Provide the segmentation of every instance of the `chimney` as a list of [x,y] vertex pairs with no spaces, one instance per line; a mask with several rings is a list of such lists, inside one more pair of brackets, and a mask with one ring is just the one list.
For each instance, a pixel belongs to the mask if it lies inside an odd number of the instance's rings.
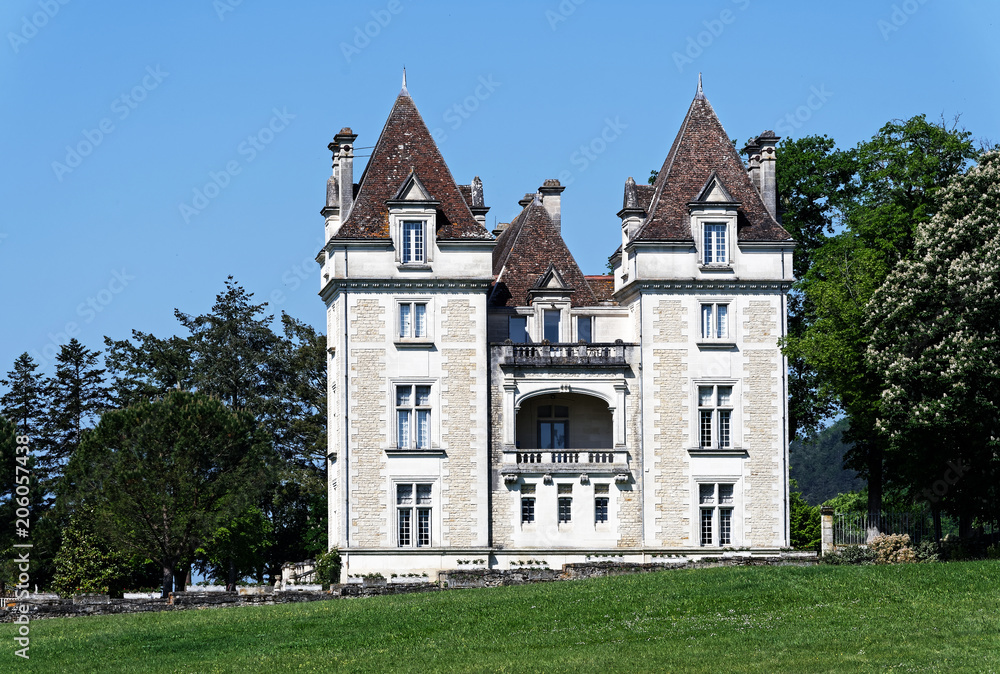
[[497,237],[510,226],[510,223],[498,223],[492,233],[496,237]]
[[777,202],[776,169],[776,159],[775,146],[780,137],[776,136],[773,131],[767,130],[757,138],[760,148],[760,193],[765,206],[772,217],[778,221]]
[[533,202],[535,197],[535,193],[526,193],[522,199],[518,203],[522,208],[527,206]]
[[358,135],[352,133],[351,127],[344,127],[334,138],[334,142],[327,146],[335,153],[334,162],[334,177],[339,187],[339,206],[340,223],[346,221],[353,205],[353,167],[354,149],[353,144]]
[[760,195],[761,192],[760,173],[760,147],[759,138],[753,138],[747,143],[742,152],[748,156],[748,173],[752,183]]
[[623,209],[617,214],[622,220],[622,250],[626,246],[633,237],[641,224],[646,214],[645,209],[639,204],[636,183],[631,176],[626,180],[623,201]]
[[566,188],[556,179],[547,179],[538,190],[542,197],[542,204],[546,210],[557,230],[561,231],[561,194]]
[[477,222],[485,228],[486,226],[486,215],[490,208],[484,206],[484,197],[482,181],[479,176],[475,176],[471,184],[471,196],[472,202],[470,205],[470,210]]

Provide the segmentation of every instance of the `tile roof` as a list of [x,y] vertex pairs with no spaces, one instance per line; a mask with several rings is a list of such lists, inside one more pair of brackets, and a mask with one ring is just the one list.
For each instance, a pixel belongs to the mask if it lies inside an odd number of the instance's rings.
[[340,239],[389,239],[388,210],[385,201],[393,198],[410,173],[414,172],[434,199],[440,202],[437,212],[437,239],[492,239],[492,235],[474,219],[465,199],[411,98],[404,90],[397,98],[361,178],[354,205],[347,219],[334,237]]
[[573,307],[598,305],[598,300],[544,207],[538,203],[530,203],[524,209],[499,236],[494,251],[494,273],[496,280],[489,301],[495,306],[528,306],[530,302],[529,291],[552,264],[566,285],[573,289],[570,298]]
[[688,203],[696,198],[714,170],[734,200],[741,202],[738,212],[737,225],[738,239],[768,241],[787,240],[792,238],[770,215],[752,182],[740,157],[721,124],[708,100],[699,94],[693,101],[653,186],[655,192],[645,221],[635,235],[635,240],[692,240]]
[[613,298],[614,288],[614,277],[610,275],[600,275],[584,276],[596,298],[599,302],[614,302]]

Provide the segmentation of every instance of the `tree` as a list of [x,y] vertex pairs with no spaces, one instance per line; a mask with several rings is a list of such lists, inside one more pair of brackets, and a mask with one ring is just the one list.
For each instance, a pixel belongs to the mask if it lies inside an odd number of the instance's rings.
[[86,431],[91,428],[99,416],[109,405],[108,390],[104,385],[104,370],[96,367],[100,352],[90,351],[74,338],[69,343],[62,346],[56,358],[55,376],[46,382],[46,391],[50,401],[48,412],[44,421],[48,437],[42,449],[40,462],[44,477],[43,487],[50,492],[54,490],[63,473],[65,465],[77,450]]
[[10,389],[0,397],[0,404],[6,417],[17,425],[19,433],[36,440],[40,437],[45,413],[45,382],[41,374],[36,373],[38,366],[26,351],[15,360],[14,367],[0,383]]
[[106,347],[105,364],[113,376],[111,395],[116,407],[123,408],[140,401],[151,401],[163,396],[167,392],[174,389],[189,390],[194,386],[191,357],[191,346],[187,339],[174,336],[167,339],[160,339],[150,334],[132,330],[132,339],[137,341],[104,339]]
[[816,506],[810,506],[798,490],[794,480],[792,480],[789,504],[790,508],[790,534],[792,547],[801,550],[820,550],[821,542],[821,525],[820,508]]
[[251,506],[233,520],[218,528],[207,543],[196,551],[199,570],[215,580],[225,580],[227,590],[232,591],[239,580],[249,575],[257,576],[262,574],[266,561],[266,552],[273,544],[273,526],[262,511],[255,506]]
[[991,152],[980,157],[979,164],[955,179],[945,192],[939,212],[916,228],[914,255],[897,263],[883,285],[873,295],[865,328],[871,335],[865,362],[883,383],[874,421],[881,435],[887,439],[887,452],[913,498],[927,498],[939,527],[941,509],[958,516],[963,537],[968,535],[973,517],[995,522],[1000,518],[997,502],[1000,492],[1000,258],[1000,152]]
[[813,251],[811,266],[797,286],[803,294],[807,310],[815,312],[800,335],[789,334],[785,351],[791,360],[799,358],[814,371],[818,394],[834,396],[851,421],[845,439],[852,444],[846,463],[868,481],[869,515],[877,522],[881,509],[884,485],[898,483],[900,478],[885,461],[886,442],[875,425],[883,384],[864,356],[871,338],[870,325],[866,323],[869,301],[887,277],[893,266],[910,255],[915,227],[931,218],[940,206],[940,190],[977,155],[968,132],[943,123],[933,124],[920,115],[909,120],[889,122],[869,141],[860,144],[856,150],[857,169],[849,199],[840,204],[846,227]]
[[52,582],[52,589],[63,596],[79,593],[99,593],[119,596],[124,588],[124,579],[129,570],[128,557],[108,544],[108,539],[94,531],[87,508],[83,508],[72,516],[62,536],[62,544],[55,558],[55,575]]
[[172,579],[178,589],[185,579],[177,571],[194,560],[196,550],[223,525],[232,520],[259,497],[259,489],[266,484],[271,459],[268,439],[250,415],[228,409],[219,401],[197,393],[172,391],[157,402],[141,402],[127,409],[107,412],[93,431],[86,436],[70,467],[74,501],[92,506],[101,529],[128,552],[149,557],[159,563],[163,571],[163,594],[169,593]]

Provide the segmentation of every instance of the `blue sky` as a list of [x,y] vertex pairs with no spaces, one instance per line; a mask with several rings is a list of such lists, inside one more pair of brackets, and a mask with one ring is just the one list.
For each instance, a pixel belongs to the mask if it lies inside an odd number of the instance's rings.
[[401,67],[407,66],[409,90],[459,183],[482,176],[491,225],[516,215],[518,199],[550,177],[563,177],[563,235],[585,273],[600,273],[618,242],[622,185],[629,175],[641,181],[664,160],[703,71],[705,91],[730,135],[742,141],[770,127],[783,136],[829,134],[844,148],[870,137],[889,119],[962,114],[961,123],[977,137],[1000,141],[1000,47],[995,37],[1000,9],[995,3],[926,0],[807,3],[724,0],[695,3],[602,3],[595,0],[483,3],[388,1],[267,3],[260,0],[199,0],[180,3],[86,2],[79,0],[7,0],[0,9],[0,122],[0,293],[0,374],[25,350],[52,372],[51,354],[72,334],[91,348],[101,348],[104,335],[123,339],[134,328],[167,337],[179,330],[172,312],[204,313],[231,274],[258,298],[322,329],[324,317],[314,257],[321,244],[321,208],[331,161],[326,145],[343,125],[354,128],[358,148],[374,144],[400,87]]

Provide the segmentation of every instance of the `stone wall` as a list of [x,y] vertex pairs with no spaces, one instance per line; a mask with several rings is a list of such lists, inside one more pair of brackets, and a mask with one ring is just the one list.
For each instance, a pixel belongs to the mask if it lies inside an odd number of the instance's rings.
[[639,486],[639,478],[642,474],[642,463],[639,451],[639,408],[640,402],[637,392],[633,390],[625,397],[626,445],[630,451],[632,480],[628,485],[618,485],[617,515],[619,536],[617,543],[618,547],[636,547],[642,545],[642,497]]
[[686,392],[685,359],[687,352],[681,349],[653,349],[652,365],[654,369],[652,397],[653,421],[654,430],[653,437],[648,439],[653,445],[653,465],[647,475],[646,489],[653,488],[654,519],[652,535],[655,546],[680,547],[689,544],[690,529],[688,457],[685,448],[685,441],[688,435],[688,423],[685,417],[688,407]]
[[780,421],[780,354],[774,349],[744,350],[746,375],[744,399],[744,446],[748,448],[749,457],[744,487],[745,524],[744,529],[746,545],[757,546],[782,545],[779,512],[782,494],[780,437],[778,433]]
[[486,544],[485,536],[480,536],[480,525],[485,530],[485,523],[479,523],[479,473],[483,469],[478,451],[484,444],[481,415],[477,414],[476,395],[476,379],[484,376],[477,368],[477,349],[446,348],[442,350],[443,374],[441,381],[442,438],[447,454],[443,469],[445,473],[442,494],[443,522],[442,545],[465,547]]
[[503,373],[497,364],[491,361],[490,366],[490,407],[489,414],[491,429],[490,437],[491,485],[492,489],[491,508],[491,537],[490,544],[497,549],[504,549],[512,546],[514,533],[512,519],[513,506],[517,495],[508,488],[501,477],[499,469],[503,462],[502,424],[503,416]]

